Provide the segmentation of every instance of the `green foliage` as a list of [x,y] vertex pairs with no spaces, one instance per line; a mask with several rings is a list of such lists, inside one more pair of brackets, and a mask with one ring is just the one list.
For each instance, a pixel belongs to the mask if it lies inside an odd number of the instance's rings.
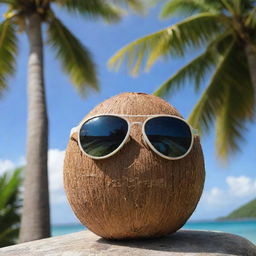
[[48,29],[48,41],[49,43],[57,53],[57,57],[61,62],[64,69],[70,76],[72,81],[77,88],[80,92],[84,92],[87,86],[98,89],[98,84],[94,62],[92,60],[90,52],[82,44],[61,22],[58,18],[53,18],[49,24]]
[[0,0],[0,3],[9,4],[14,4],[18,1],[16,0]]
[[109,66],[118,69],[122,63],[126,61],[130,70],[133,74],[137,74],[139,71],[141,66],[146,62],[146,68],[149,69],[161,56],[171,56],[175,57],[178,56],[183,57],[187,48],[192,47],[199,48],[207,42],[212,39],[215,34],[219,32],[220,28],[216,22],[217,18],[215,14],[207,13],[198,14],[188,18],[183,21],[152,34],[137,40],[117,52],[109,61]]
[[248,203],[240,207],[232,212],[227,216],[226,217],[220,218],[222,220],[233,219],[241,219],[252,218],[256,218],[256,198]]
[[190,62],[182,68],[176,72],[173,76],[163,83],[155,93],[158,97],[163,97],[174,92],[179,89],[183,86],[188,82],[194,85],[196,92],[198,90],[204,81],[208,73],[217,66],[224,52],[222,51],[226,48],[222,46],[228,44],[232,37],[232,33],[229,32],[219,36],[208,45],[204,52],[195,58]]
[[[235,42],[231,43],[230,45],[226,50],[224,55],[220,57],[220,60],[210,81],[206,89],[196,105],[188,121],[195,127],[201,130],[208,131],[210,124],[214,121],[214,117],[216,117],[216,130],[218,135],[216,141],[218,153],[225,158],[227,157],[227,152],[231,152],[239,149],[239,141],[245,136],[243,136],[245,128],[246,120],[253,118],[254,99],[253,94],[253,86],[251,82],[245,54]],[[233,63],[237,63],[234,68]]]
[[116,21],[120,20],[121,16],[120,9],[119,9],[115,6],[112,4],[107,3],[107,1],[97,0],[85,0],[87,1],[81,0],[57,0],[56,2],[62,7],[66,9],[71,13],[76,13],[86,17],[90,17],[95,18],[99,17],[104,19],[107,21]]
[[168,18],[181,13],[188,17],[177,23],[157,32],[134,41],[117,52],[109,61],[109,66],[117,69],[125,62],[132,74],[137,74],[144,64],[148,70],[159,58],[178,57],[183,57],[188,51],[197,50],[200,54],[166,80],[154,94],[165,98],[186,85],[193,86],[197,92],[204,85],[205,89],[189,118],[189,122],[202,133],[208,133],[211,126],[215,123],[216,133],[216,146],[219,156],[223,159],[227,159],[229,153],[239,150],[248,124],[255,116],[255,102],[254,98],[256,87],[252,82],[247,59],[246,46],[250,45],[256,53],[256,1],[248,0],[219,0],[215,1],[209,0],[173,0],[165,2],[162,11],[162,17]]
[[21,202],[19,198],[19,190],[21,183],[21,176],[20,178],[21,169],[16,169],[12,174],[8,173],[4,173],[0,178],[0,196],[1,194],[0,201],[0,247],[8,246],[14,244],[16,241],[18,236],[20,221],[20,215],[19,210],[21,206]]
[[134,10],[138,12],[142,12],[144,11],[146,7],[145,5],[145,1],[141,0],[143,1],[137,0],[113,0],[113,3],[121,5],[123,4],[124,5],[127,7],[129,7]]
[[213,1],[216,3],[209,3],[209,1],[195,0],[174,0],[170,1],[167,1],[163,7],[161,15],[163,18],[167,18],[173,15],[177,14],[181,14],[190,15],[194,13],[207,12],[217,13],[217,12],[220,7],[220,3],[217,1]]
[[0,96],[2,92],[7,86],[7,78],[12,75],[14,74],[15,70],[16,62],[16,58],[18,49],[17,44],[17,39],[15,31],[15,25],[10,22],[10,20],[5,20],[7,21],[3,21],[0,25]]
[[115,22],[120,20],[125,13],[126,8],[131,8],[137,11],[141,11],[145,8],[141,0],[111,0],[109,1],[101,0],[31,0],[0,0],[0,4],[4,4],[8,6],[8,11],[4,14],[5,19],[0,25],[0,94],[7,86],[7,78],[14,74],[18,47],[17,32],[26,32],[26,20],[27,16],[36,13],[41,17],[42,23],[48,24],[48,41],[56,53],[57,57],[60,61],[65,72],[70,75],[71,79],[78,91],[84,93],[86,88],[99,89],[96,68],[89,51],[72,33],[55,15],[52,6],[57,5],[71,14],[76,14],[86,18],[101,18],[108,22]]
[[145,8],[145,7],[141,0],[108,0],[110,1],[96,0],[56,0],[56,3],[71,13],[79,14],[85,17],[98,18],[102,18],[108,22],[115,22],[120,20],[125,12],[123,9],[130,8],[138,12],[142,12]]

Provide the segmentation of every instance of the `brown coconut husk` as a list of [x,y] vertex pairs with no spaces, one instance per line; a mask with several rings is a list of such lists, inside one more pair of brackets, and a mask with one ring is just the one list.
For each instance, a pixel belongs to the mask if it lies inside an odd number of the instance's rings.
[[[108,159],[100,160],[94,160],[86,156],[80,151],[77,141],[77,136],[75,132],[69,141],[64,162],[64,181],[66,193],[71,206],[81,223],[99,236],[110,239],[120,239],[154,237],[174,232],[181,228],[193,212],[201,196],[205,177],[204,161],[199,139],[196,138],[192,150],[185,158],[173,161],[164,159],[157,155],[144,144],[142,137],[141,126],[134,125],[131,130],[131,140],[116,154]],[[162,99],[152,95],[137,93],[123,93],[107,100],[95,107],[86,117],[99,114],[128,114],[133,115],[140,114],[169,114],[181,116],[175,108]]]

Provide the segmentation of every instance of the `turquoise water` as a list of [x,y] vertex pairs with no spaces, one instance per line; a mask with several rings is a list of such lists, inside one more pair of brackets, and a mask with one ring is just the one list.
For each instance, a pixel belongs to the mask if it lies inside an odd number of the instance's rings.
[[[195,221],[189,222],[182,228],[184,229],[207,230],[217,231],[221,231],[236,234],[244,237],[256,244],[256,220],[244,220],[240,221]],[[53,226],[52,228],[52,232],[53,236],[55,236],[76,232],[81,231],[85,229],[84,227],[78,224],[76,225],[65,225]]]

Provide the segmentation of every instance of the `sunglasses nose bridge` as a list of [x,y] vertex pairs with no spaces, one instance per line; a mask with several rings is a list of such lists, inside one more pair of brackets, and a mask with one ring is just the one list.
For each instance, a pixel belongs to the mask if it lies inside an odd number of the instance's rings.
[[[147,144],[144,137],[142,129],[143,125],[144,122],[139,122],[140,121],[136,122],[130,122],[130,135],[138,142],[146,147],[147,147]],[[134,126],[135,126],[133,130],[132,127]]]
[[133,125],[141,125],[142,127],[143,123],[144,122],[132,122],[130,123],[132,128]]

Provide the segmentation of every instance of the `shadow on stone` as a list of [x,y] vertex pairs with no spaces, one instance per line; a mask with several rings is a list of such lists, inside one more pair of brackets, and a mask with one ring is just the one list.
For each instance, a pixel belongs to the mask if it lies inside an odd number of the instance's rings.
[[176,233],[159,238],[150,239],[132,240],[108,240],[101,238],[97,241],[98,243],[108,245],[124,246],[125,247],[138,248],[157,251],[162,251],[182,253],[208,253],[212,255],[223,254],[231,255],[252,256],[256,256],[256,246],[246,239],[239,236],[227,233],[219,232],[181,230]]

